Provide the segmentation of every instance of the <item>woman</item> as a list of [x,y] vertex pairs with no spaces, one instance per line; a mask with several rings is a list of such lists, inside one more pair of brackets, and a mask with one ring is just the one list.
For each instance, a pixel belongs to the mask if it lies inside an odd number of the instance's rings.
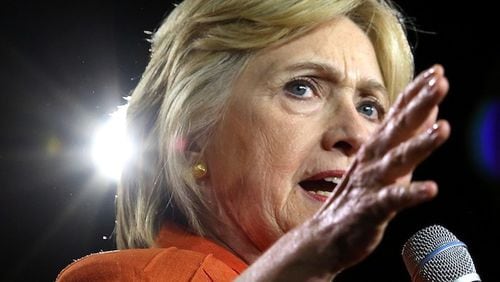
[[265,0],[186,0],[176,7],[153,37],[151,60],[131,98],[127,112],[128,130],[138,152],[123,175],[117,198],[116,238],[119,251],[91,255],[67,267],[59,276],[60,282],[83,279],[184,281],[189,280],[294,281],[331,280],[342,270],[363,260],[373,251],[380,241],[388,223],[400,210],[432,199],[438,193],[434,182],[411,182],[411,175],[416,166],[449,137],[449,127],[446,121],[436,121],[438,105],[447,93],[448,85],[441,66],[436,65],[420,75],[405,88],[413,76],[413,60],[399,14],[388,1],[378,0],[269,1]]

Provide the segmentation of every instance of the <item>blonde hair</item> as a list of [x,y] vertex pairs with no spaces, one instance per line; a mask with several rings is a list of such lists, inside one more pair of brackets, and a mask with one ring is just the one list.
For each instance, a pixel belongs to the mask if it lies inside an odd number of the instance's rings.
[[413,77],[413,59],[399,12],[389,2],[382,0],[292,0],[288,1],[266,0],[185,0],[174,9],[153,36],[151,58],[141,80],[132,94],[127,111],[127,126],[130,137],[138,148],[135,156],[123,173],[116,202],[117,209],[116,236],[118,248],[133,248],[154,246],[154,240],[161,225],[166,220],[175,221],[201,235],[211,232],[206,224],[215,218],[194,179],[190,169],[196,160],[189,156],[188,151],[202,152],[215,126],[222,117],[226,103],[230,94],[231,84],[256,52],[270,46],[284,43],[305,33],[323,23],[340,16],[347,16],[364,30],[374,45],[385,83],[392,100]]

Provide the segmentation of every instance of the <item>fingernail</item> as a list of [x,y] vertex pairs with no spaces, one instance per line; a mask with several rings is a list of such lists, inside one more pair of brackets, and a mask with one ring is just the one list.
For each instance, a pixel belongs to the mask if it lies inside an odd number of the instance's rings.
[[434,137],[435,134],[436,136],[436,133],[439,128],[439,127],[438,123],[434,123],[431,127],[427,129],[427,134],[428,134]]
[[431,185],[424,183],[426,184],[419,185],[417,188],[418,194],[421,198],[426,199],[432,198],[432,197],[436,195],[436,192]]
[[427,70],[424,74],[424,78],[428,79],[426,78],[428,78],[436,72],[436,71],[435,67],[431,67],[431,68]]
[[437,77],[433,77],[427,82],[427,86],[430,91],[435,85],[437,81]]

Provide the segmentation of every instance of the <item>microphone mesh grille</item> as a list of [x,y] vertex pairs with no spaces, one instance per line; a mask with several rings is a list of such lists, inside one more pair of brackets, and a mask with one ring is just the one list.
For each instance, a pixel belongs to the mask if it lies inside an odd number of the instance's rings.
[[446,244],[459,241],[452,233],[442,226],[434,225],[423,229],[414,234],[403,246],[402,256],[407,269],[414,281],[434,281],[438,282],[445,281],[452,281],[470,273],[476,273],[475,267],[468,251],[464,246],[456,246],[446,249],[434,256],[423,265],[420,265],[423,259],[437,249]]

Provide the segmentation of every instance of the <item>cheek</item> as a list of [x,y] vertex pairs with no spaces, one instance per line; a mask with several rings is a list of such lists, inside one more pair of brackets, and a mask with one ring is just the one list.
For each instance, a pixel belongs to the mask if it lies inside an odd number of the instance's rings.
[[371,141],[374,137],[375,132],[380,128],[381,124],[377,123],[367,122],[365,126],[360,131],[363,136],[365,136],[363,143],[366,143]]
[[310,128],[312,127],[294,121],[288,117],[277,114],[273,114],[273,110],[265,111],[263,110],[247,116],[234,114],[228,116],[230,121],[220,130],[215,139],[215,143],[217,154],[221,162],[225,162],[223,165],[226,171],[230,171],[236,168],[241,172],[259,172],[263,175],[269,174],[270,170],[276,173],[288,173],[296,168],[298,163],[303,157],[304,152],[308,150],[308,139],[311,135],[311,129],[309,132],[301,131],[302,128]]
[[311,128],[293,122],[290,118],[281,120],[273,116],[260,115],[245,119],[240,116],[233,116],[215,136],[211,149],[207,150],[212,187],[215,193],[219,207],[228,212],[244,217],[253,216],[259,218],[272,216],[274,217],[285,204],[289,196],[293,184],[291,180],[294,175],[310,151],[311,132],[300,132],[300,128]]
[[299,142],[303,141],[293,127],[260,123],[252,126],[250,130],[243,130],[239,127],[231,126],[223,130],[229,134],[221,134],[212,151],[212,161],[209,165],[213,167],[214,185],[222,184],[229,195],[233,199],[243,195],[248,196],[253,193],[253,197],[266,197],[276,191],[281,189],[285,181],[291,177],[304,158],[304,145]]
[[301,138],[302,134],[294,127],[287,124],[277,124],[277,125],[258,132],[255,144],[252,145],[258,147],[264,158],[264,161],[268,167],[279,173],[286,173],[295,169],[302,156],[301,152],[304,151],[304,147],[307,143],[305,138]]

